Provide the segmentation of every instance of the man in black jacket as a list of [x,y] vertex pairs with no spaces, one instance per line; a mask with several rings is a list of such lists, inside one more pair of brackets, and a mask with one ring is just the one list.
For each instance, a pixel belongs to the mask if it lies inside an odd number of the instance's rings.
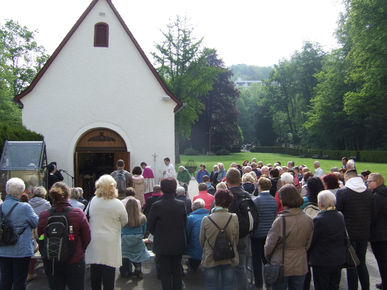
[[148,229],[154,237],[153,250],[156,255],[163,290],[175,289],[174,290],[182,289],[182,274],[181,259],[186,247],[186,234],[185,232],[187,216],[184,202],[180,201],[175,198],[177,184],[175,178],[170,177],[162,180],[160,184],[163,197],[152,205],[148,219]]
[[[230,168],[227,172],[226,177],[227,184],[230,190],[234,196],[234,200],[229,208],[229,212],[238,214],[239,228],[239,241],[237,246],[239,257],[239,264],[235,268],[237,290],[247,290],[248,288],[246,265],[248,250],[248,243],[249,233],[256,228],[257,224],[258,215],[254,204],[251,199],[250,195],[245,191],[243,189],[241,185],[241,175],[238,169],[234,168]],[[240,201],[245,199],[244,203],[249,204],[245,202],[250,200],[252,205],[253,215],[253,219],[256,224],[250,225],[249,221],[246,217],[246,212],[241,212],[243,211],[240,207]]]
[[345,187],[339,190],[336,195],[336,208],[343,213],[347,230],[352,244],[360,261],[359,266],[355,269],[351,268],[347,269],[348,290],[358,289],[358,279],[359,279],[363,290],[369,290],[369,276],[365,260],[368,242],[370,238],[370,231],[373,208],[373,195],[366,187],[362,178],[358,176],[356,170],[350,170],[345,173]]

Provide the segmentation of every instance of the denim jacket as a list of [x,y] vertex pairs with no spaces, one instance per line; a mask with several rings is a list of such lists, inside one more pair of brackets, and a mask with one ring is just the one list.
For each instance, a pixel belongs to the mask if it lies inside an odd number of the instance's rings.
[[18,198],[13,196],[7,195],[4,202],[1,207],[3,215],[7,215],[11,208],[15,203],[19,204],[14,208],[13,212],[9,215],[7,219],[9,223],[14,229],[18,233],[25,229],[19,238],[15,245],[4,246],[0,246],[0,257],[9,257],[18,258],[29,257],[33,256],[34,252],[34,245],[32,235],[32,229],[36,228],[38,223],[38,217],[35,213],[31,206],[27,203],[20,202]]

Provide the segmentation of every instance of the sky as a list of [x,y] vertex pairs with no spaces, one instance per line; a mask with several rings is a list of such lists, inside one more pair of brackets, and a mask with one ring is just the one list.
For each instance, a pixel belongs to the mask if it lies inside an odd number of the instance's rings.
[[[111,0],[148,57],[152,60],[150,53],[156,51],[155,44],[162,40],[161,31],[166,31],[166,25],[179,16],[186,17],[194,29],[194,34],[198,39],[204,37],[203,46],[210,48],[215,48],[227,66],[235,64],[244,64],[262,66],[270,66],[276,64],[282,59],[288,59],[297,50],[301,49],[305,41],[319,42],[326,52],[339,46],[334,35],[340,13],[344,11],[342,0],[199,0],[147,0]],[[41,45],[51,54],[60,43],[68,32],[91,2],[90,0],[0,0],[0,25],[4,24],[6,19],[11,19],[16,21],[32,30],[37,30],[36,41]]]

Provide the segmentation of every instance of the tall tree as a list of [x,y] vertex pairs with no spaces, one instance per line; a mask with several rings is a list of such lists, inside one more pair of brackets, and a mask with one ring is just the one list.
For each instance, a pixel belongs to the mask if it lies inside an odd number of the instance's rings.
[[303,125],[306,120],[306,115],[309,109],[310,102],[314,93],[314,88],[317,83],[315,76],[321,69],[322,62],[324,54],[319,45],[307,42],[301,51],[294,54],[290,60],[282,60],[274,68],[269,77],[265,82],[265,97],[270,104],[273,115],[273,126],[278,138],[277,142],[298,145],[302,142],[309,142],[303,129]]
[[207,58],[206,52],[201,49],[202,39],[196,40],[193,34],[193,28],[188,24],[186,19],[181,19],[178,15],[175,21],[167,25],[167,31],[162,33],[164,37],[163,41],[156,45],[157,52],[152,53],[157,65],[157,71],[166,84],[170,91],[185,105],[183,109],[175,115],[175,121],[176,143],[175,141],[176,162],[179,162],[180,144],[183,140],[189,138],[192,126],[197,120],[204,107],[203,103],[200,101],[199,96],[205,96],[212,88],[212,84],[219,70],[207,65]]
[[231,81],[232,73],[229,69],[226,69],[222,60],[218,58],[216,50],[206,49],[205,53],[207,56],[207,65],[218,69],[218,74],[213,83],[213,88],[204,96],[200,96],[200,100],[206,106],[203,112],[199,117],[199,119],[192,129],[190,146],[204,153],[211,152],[215,152],[222,148],[230,151],[239,151],[242,141],[241,131],[238,125],[238,117],[239,113],[236,107],[236,102],[239,97],[239,92],[235,87],[233,82]]
[[317,148],[348,149],[352,149],[359,135],[354,132],[358,129],[347,119],[346,113],[343,111],[344,105],[344,95],[349,88],[345,81],[348,66],[345,60],[345,55],[343,49],[338,49],[325,57],[324,63],[321,72],[316,75],[318,82],[315,88],[315,95],[311,101],[311,105],[312,109],[308,112],[308,120],[304,126],[310,136],[311,145]]
[[348,71],[346,81],[349,86],[349,90],[345,93],[344,100],[344,110],[349,118],[362,132],[358,132],[363,136],[358,141],[356,145],[356,149],[361,149],[365,147],[372,148],[386,148],[387,142],[387,93],[387,2],[383,0],[368,1],[358,0],[345,0],[346,12],[342,20],[339,30],[339,37],[347,52],[346,59],[348,63]]
[[[30,30],[26,27],[12,20],[7,20],[5,24],[0,27],[0,121],[20,122],[21,118],[21,113],[17,106],[11,102],[12,98],[23,91],[31,82],[48,58],[44,48],[36,43],[35,38],[35,32]],[[4,111],[8,113],[3,114]]]

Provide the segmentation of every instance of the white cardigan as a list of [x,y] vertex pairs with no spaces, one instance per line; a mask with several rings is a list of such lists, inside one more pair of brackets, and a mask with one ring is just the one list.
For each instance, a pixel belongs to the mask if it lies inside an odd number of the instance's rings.
[[91,236],[91,240],[86,250],[85,260],[87,264],[101,264],[116,268],[122,265],[121,238],[121,233],[122,227],[126,225],[128,221],[127,211],[121,201],[115,198],[107,200],[99,197],[94,197],[90,203],[89,210]]

